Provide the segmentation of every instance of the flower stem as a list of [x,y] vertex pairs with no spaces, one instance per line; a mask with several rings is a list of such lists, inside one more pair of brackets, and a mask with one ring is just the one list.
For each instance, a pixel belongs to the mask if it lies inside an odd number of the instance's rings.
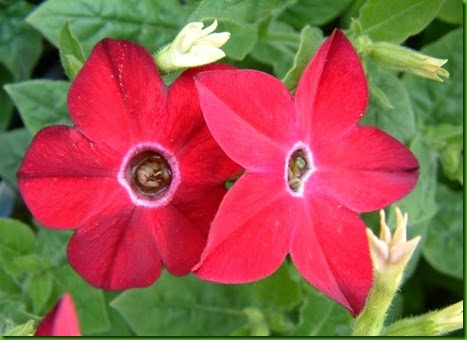
[[356,320],[354,325],[353,336],[375,336],[380,335],[384,327],[384,322],[387,315],[387,311],[393,299],[401,281],[401,277],[394,278],[389,275],[378,275],[368,296],[364,310],[359,315]]

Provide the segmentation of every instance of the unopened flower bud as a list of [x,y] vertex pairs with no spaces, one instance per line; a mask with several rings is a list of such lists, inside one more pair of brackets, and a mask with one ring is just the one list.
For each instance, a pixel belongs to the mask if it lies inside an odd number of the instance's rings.
[[449,72],[441,67],[449,60],[434,58],[413,50],[396,44],[385,42],[375,42],[370,44],[372,45],[367,47],[367,52],[371,59],[384,67],[395,70],[409,72],[419,76],[435,80],[442,82],[444,80],[440,77],[449,77]]
[[419,235],[407,242],[407,223],[408,219],[407,214],[402,215],[400,210],[396,207],[396,227],[392,235],[390,230],[386,223],[384,210],[380,211],[381,220],[380,221],[381,229],[379,238],[374,235],[370,228],[367,229],[367,233],[372,261],[374,269],[374,281],[366,301],[365,307],[356,320],[354,327],[353,335],[364,336],[373,336],[380,335],[383,329],[388,309],[399,288],[402,280],[403,272],[415,249],[421,238]]
[[226,56],[220,48],[230,39],[230,32],[213,33],[217,27],[216,19],[211,25],[203,29],[204,24],[201,22],[193,22],[186,25],[172,42],[157,52],[154,58],[161,72],[166,73],[186,68],[200,66],[214,62]]
[[367,229],[367,234],[369,241],[371,255],[375,271],[379,274],[385,270],[391,270],[392,274],[401,275],[405,267],[413,253],[421,238],[419,235],[407,242],[407,224],[408,218],[407,214],[402,215],[400,209],[396,208],[396,227],[392,236],[389,228],[386,223],[384,210],[380,210],[380,226],[381,226],[379,238],[374,235],[371,229]]
[[419,316],[403,319],[392,324],[386,328],[382,335],[389,336],[437,336],[444,335],[450,332],[463,328],[463,301],[461,301],[452,305],[440,310],[427,313]]

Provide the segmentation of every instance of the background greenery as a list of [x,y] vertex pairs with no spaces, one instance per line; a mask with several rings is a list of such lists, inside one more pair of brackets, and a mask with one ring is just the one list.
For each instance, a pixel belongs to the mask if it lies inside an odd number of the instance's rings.
[[[64,291],[70,291],[75,301],[84,335],[349,335],[352,320],[347,311],[309,286],[288,261],[270,278],[247,285],[221,285],[203,282],[192,276],[176,278],[166,273],[151,287],[120,292],[107,292],[90,287],[68,265],[65,256],[67,241],[72,232],[49,230],[38,225],[30,215],[17,191],[16,171],[33,135],[44,126],[52,124],[70,124],[66,104],[70,67],[74,59],[83,62],[96,42],[105,37],[134,40],[153,52],[172,39],[187,22],[201,20],[208,24],[217,19],[221,30],[229,30],[233,35],[225,47],[227,58],[222,61],[240,67],[262,70],[279,77],[292,92],[304,67],[320,43],[336,28],[340,28],[354,41],[363,34],[375,41],[388,41],[405,45],[435,57],[450,60],[445,66],[451,77],[442,83],[386,70],[362,55],[370,87],[370,104],[362,123],[375,125],[390,133],[409,146],[420,162],[420,179],[414,191],[396,205],[409,214],[409,236],[422,235],[422,240],[407,270],[406,281],[391,310],[390,319],[421,313],[463,300],[463,0],[270,0],[73,0],[24,1],[0,0],[0,335],[29,328],[49,311]],[[363,216],[369,227],[378,229],[378,214],[373,213]],[[360,23],[363,32],[356,31],[354,19]],[[391,223],[395,218],[389,206]]]

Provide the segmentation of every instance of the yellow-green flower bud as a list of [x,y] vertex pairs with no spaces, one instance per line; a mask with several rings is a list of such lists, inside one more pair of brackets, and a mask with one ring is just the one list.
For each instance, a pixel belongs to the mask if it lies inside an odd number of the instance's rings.
[[366,46],[367,52],[371,59],[384,67],[395,70],[409,72],[419,76],[435,80],[442,82],[444,80],[440,77],[449,77],[448,71],[441,67],[449,60],[434,58],[408,48],[396,44],[385,42],[373,42],[370,46]]
[[443,335],[456,330],[463,328],[463,300],[441,310],[427,313],[419,316],[403,319],[392,324],[386,328],[382,335],[389,336],[436,336]]

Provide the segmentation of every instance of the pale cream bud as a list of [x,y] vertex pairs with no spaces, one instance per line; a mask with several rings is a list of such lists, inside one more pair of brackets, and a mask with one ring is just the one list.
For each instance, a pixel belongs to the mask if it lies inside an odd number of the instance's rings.
[[230,39],[230,32],[213,33],[217,27],[217,19],[211,25],[203,29],[204,24],[201,22],[193,22],[186,25],[177,36],[174,41],[163,48],[156,54],[154,58],[161,72],[166,73],[181,69],[205,65],[216,61],[226,56],[220,48]]

